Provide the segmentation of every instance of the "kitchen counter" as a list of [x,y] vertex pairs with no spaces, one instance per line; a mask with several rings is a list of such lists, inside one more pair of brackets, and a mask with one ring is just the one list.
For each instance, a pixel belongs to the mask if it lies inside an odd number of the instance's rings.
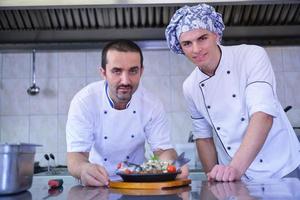
[[[129,190],[111,189],[104,187],[84,187],[78,184],[77,180],[70,176],[34,176],[32,186],[30,190],[16,195],[6,196],[0,196],[0,200],[22,200],[49,199],[53,200],[57,199],[64,200],[90,200],[94,199],[101,200],[156,200],[162,200],[174,200],[178,199],[191,200],[195,200],[206,199],[210,200],[221,199],[275,199],[300,199],[300,195],[299,191],[300,185],[300,180],[296,178],[277,179],[267,180],[260,182],[248,182],[216,183],[210,183],[206,181],[203,173],[191,173],[190,178],[193,180],[190,186],[176,188],[172,189],[151,191],[149,196],[149,190]],[[56,190],[49,190],[47,183],[49,179],[55,179],[56,177],[64,180],[63,188]],[[139,196],[135,195],[139,192]]]

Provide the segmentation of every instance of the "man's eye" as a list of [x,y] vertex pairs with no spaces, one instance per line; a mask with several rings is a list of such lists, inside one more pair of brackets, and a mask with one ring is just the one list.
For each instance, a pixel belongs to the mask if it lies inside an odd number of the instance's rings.
[[132,69],[128,72],[131,74],[137,74],[139,70],[138,68],[133,68],[135,69]]
[[112,72],[114,74],[120,74],[121,72],[121,70],[115,69],[113,69]]
[[181,46],[186,46],[190,45],[190,42],[185,42],[181,44],[183,45]]

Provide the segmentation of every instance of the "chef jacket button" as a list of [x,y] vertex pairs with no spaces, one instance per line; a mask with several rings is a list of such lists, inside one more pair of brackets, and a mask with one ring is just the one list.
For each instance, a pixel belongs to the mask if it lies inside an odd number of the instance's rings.
[[137,112],[134,110],[133,113],[134,114]]
[[228,69],[227,74],[230,74],[230,71]]
[[242,117],[241,120],[242,121],[244,121],[246,119]]
[[134,138],[134,135],[132,133],[131,138]]
[[262,163],[263,161],[263,159],[261,159],[258,161]]
[[229,150],[231,150],[231,147],[229,146],[226,148]]
[[206,85],[203,83],[202,82],[201,87],[204,87]]
[[234,98],[237,96],[234,94],[231,96]]
[[107,111],[105,109],[104,114],[107,114]]
[[104,139],[107,139],[107,136],[104,136]]
[[126,159],[129,159],[131,157],[127,156],[126,155]]
[[207,108],[210,109],[211,108],[208,104]]
[[220,130],[220,127],[215,128],[218,130]]
[[107,161],[107,158],[104,158],[104,161]]

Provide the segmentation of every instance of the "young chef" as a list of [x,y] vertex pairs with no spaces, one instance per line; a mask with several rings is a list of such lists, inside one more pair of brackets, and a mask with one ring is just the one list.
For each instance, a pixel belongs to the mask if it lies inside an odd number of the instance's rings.
[[[98,186],[107,185],[110,179],[113,180],[119,178],[114,174],[118,163],[127,160],[131,162],[140,164],[144,161],[145,147],[145,141],[147,141],[153,153],[163,160],[174,160],[176,157],[176,153],[170,142],[170,133],[167,124],[166,116],[161,102],[149,93],[139,84],[143,71],[143,56],[141,50],[134,42],[126,40],[117,40],[106,45],[102,51],[102,67],[100,71],[105,80],[90,84],[77,93],[71,102],[68,117],[66,128],[67,148],[67,157],[68,169],[71,175],[81,180],[84,185],[91,186]],[[186,178],[188,175],[188,167],[184,166],[178,178]]]
[[215,11],[213,7],[205,4],[201,4],[191,7],[185,6],[177,10],[166,29],[166,37],[169,48],[175,53],[184,55],[197,66],[185,81],[183,85],[183,90],[192,119],[197,148],[199,156],[209,180],[224,181],[233,181],[243,178],[250,179],[279,178],[295,174],[300,163],[300,144],[277,98],[275,77],[268,57],[263,48],[252,45],[224,46],[220,45],[224,27],[221,15]]

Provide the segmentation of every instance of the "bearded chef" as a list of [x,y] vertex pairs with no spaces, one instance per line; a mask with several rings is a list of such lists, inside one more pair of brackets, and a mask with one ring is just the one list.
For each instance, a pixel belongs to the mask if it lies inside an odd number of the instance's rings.
[[[76,94],[71,103],[70,106],[66,128],[67,150],[67,163],[70,174],[79,179],[85,186],[99,186],[108,185],[109,180],[120,179],[114,174],[118,163],[126,160],[133,163],[141,164],[145,159],[145,142],[147,142],[154,154],[162,160],[175,160],[177,155],[170,142],[170,132],[168,128],[166,117],[162,104],[159,100],[148,92],[139,84],[141,76],[143,72],[143,56],[141,50],[134,42],[127,40],[118,40],[110,43],[105,46],[102,51],[102,64],[101,73],[105,80],[97,82],[91,83]],[[188,175],[188,166],[182,166],[182,172],[177,178],[186,178]]]
[[225,27],[222,20],[221,14],[217,13],[214,8],[206,4],[200,4],[192,7],[184,6],[176,11],[166,29],[166,37],[169,48],[177,54],[184,54],[196,67],[183,84],[183,90],[193,124],[198,154],[209,180],[222,181],[231,181],[243,179],[254,179],[277,178],[299,176],[300,152],[299,142],[278,100],[276,92],[276,82],[270,61],[264,49],[260,47],[252,45],[222,46],[220,43]]

